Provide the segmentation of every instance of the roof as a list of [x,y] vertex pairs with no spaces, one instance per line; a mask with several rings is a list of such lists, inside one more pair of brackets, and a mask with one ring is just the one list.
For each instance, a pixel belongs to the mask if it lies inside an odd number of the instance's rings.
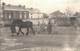
[[5,5],[4,8],[4,10],[8,10],[15,11],[27,11],[25,7],[26,6],[16,5]]

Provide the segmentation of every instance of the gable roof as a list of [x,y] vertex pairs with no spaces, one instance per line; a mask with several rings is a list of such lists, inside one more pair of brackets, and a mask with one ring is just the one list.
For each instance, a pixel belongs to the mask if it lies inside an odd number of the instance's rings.
[[58,10],[59,11],[55,11],[50,14],[52,15],[64,15],[64,13],[63,13]]

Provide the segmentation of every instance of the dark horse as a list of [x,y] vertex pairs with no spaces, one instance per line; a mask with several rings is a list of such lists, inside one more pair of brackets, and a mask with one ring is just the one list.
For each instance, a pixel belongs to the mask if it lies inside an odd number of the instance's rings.
[[17,33],[18,36],[21,32],[24,36],[24,34],[21,29],[23,28],[27,28],[26,36],[27,35],[29,34],[29,27],[32,31],[34,35],[35,33],[35,31],[33,29],[33,23],[30,21],[23,22],[21,19],[14,19],[11,24],[11,31],[12,33],[16,33],[16,29],[15,28],[16,26],[20,28],[19,29]]

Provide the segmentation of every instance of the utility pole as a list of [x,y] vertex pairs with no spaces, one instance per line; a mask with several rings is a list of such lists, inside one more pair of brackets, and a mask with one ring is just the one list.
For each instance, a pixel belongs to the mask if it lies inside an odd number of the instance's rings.
[[0,0],[0,24],[4,25],[3,24],[3,19],[2,21],[3,14],[2,3],[2,1]]
[[4,12],[5,6],[4,8],[5,4],[3,1],[2,6],[2,18],[4,21]]
[[0,23],[3,24],[4,24],[3,17],[4,19],[4,7],[5,3],[2,3],[1,0],[0,1]]
[[2,5],[1,0],[0,1],[0,20],[2,16]]
[[3,13],[2,7],[2,3],[1,0],[0,1],[0,23],[2,21]]

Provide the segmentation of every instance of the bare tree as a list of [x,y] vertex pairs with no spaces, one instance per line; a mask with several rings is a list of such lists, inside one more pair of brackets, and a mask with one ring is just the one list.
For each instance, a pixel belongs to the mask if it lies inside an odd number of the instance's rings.
[[65,15],[69,17],[69,16],[73,16],[73,12],[69,7],[65,9]]

